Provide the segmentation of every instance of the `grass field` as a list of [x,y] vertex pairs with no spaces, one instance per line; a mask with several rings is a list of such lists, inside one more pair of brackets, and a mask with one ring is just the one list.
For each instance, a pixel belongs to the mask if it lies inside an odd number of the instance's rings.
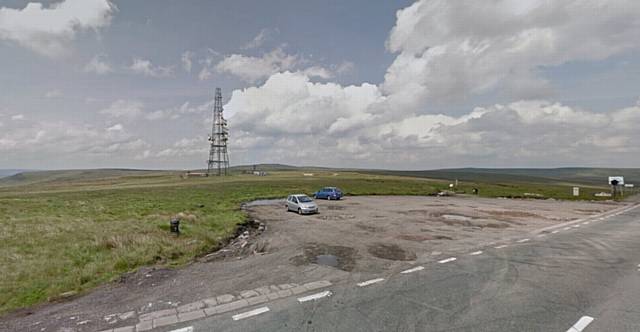
[[[314,177],[304,177],[300,171],[274,172],[268,176],[236,175],[225,177],[196,178],[182,179],[177,172],[96,170],[31,173],[0,181],[0,250],[0,313],[46,301],[69,291],[81,292],[111,280],[124,273],[145,265],[179,266],[198,256],[216,249],[235,232],[236,225],[244,221],[245,215],[240,209],[240,203],[254,199],[282,197],[290,193],[304,192],[310,194],[325,185],[339,186],[349,195],[429,195],[448,187],[448,181],[411,177],[348,172],[314,171]],[[570,186],[529,183],[483,183],[461,182],[458,189],[470,193],[472,188],[479,188],[481,196],[522,196],[524,192],[541,194],[545,197],[572,199]],[[168,230],[170,217],[183,213],[181,237],[171,236]],[[590,187],[583,189],[581,198],[591,198],[593,193],[604,188]]]

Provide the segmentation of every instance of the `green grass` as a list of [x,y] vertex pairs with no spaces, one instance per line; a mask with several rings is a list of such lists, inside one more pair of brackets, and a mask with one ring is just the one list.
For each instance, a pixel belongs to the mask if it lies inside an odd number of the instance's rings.
[[[220,178],[197,178],[181,179],[176,172],[111,172],[94,171],[90,173],[78,171],[70,175],[63,172],[48,174],[28,174],[23,180],[15,179],[0,186],[0,251],[0,313],[46,301],[69,291],[81,292],[114,279],[123,273],[147,265],[179,266],[215,249],[224,243],[246,217],[240,209],[240,203],[256,199],[282,197],[290,193],[311,193],[323,186],[331,185],[341,187],[349,195],[422,195],[433,194],[448,187],[448,182],[421,178],[342,172],[336,176],[330,171],[316,171],[314,177],[303,177],[300,172],[274,172],[267,176],[236,175]],[[479,187],[481,196],[522,196],[523,192],[538,193],[548,197],[572,199],[570,187],[528,183],[487,184],[463,182],[458,189],[470,193],[472,188]],[[184,213],[181,237],[171,236],[168,230],[170,218],[179,213]],[[582,198],[590,198],[593,191],[601,191],[601,188],[584,188]]]

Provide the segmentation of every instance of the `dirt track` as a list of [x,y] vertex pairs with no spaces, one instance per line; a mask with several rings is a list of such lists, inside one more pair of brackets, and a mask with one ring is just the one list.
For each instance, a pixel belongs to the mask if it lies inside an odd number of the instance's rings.
[[[620,204],[534,200],[485,199],[474,197],[380,197],[348,197],[341,201],[319,201],[320,213],[316,215],[302,216],[286,211],[282,202],[270,202],[266,205],[251,205],[246,207],[251,217],[265,224],[267,229],[257,237],[258,229],[250,229],[248,238],[237,239],[228,248],[201,261],[179,270],[145,269],[125,277],[119,282],[102,287],[86,295],[65,302],[49,304],[11,314],[0,319],[0,330],[45,331],[90,331],[128,325],[142,313],[172,307],[204,298],[275,284],[294,283],[324,279],[339,282],[346,280],[362,280],[371,276],[408,267],[409,262],[426,262],[436,260],[442,255],[453,254],[523,234],[538,229],[616,208]],[[110,324],[109,315],[132,311],[133,315]]]

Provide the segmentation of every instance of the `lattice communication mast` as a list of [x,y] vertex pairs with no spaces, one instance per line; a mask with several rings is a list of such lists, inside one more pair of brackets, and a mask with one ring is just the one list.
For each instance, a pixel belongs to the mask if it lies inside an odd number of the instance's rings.
[[213,119],[212,132],[208,139],[210,143],[210,151],[208,163],[207,175],[227,175],[227,171],[229,166],[229,161],[227,149],[228,135],[227,121],[224,119],[223,115],[222,96],[220,88],[216,88],[215,93],[213,113]]

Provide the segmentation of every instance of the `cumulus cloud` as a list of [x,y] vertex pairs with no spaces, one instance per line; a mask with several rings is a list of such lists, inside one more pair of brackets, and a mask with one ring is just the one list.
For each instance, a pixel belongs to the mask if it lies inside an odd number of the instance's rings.
[[392,114],[381,114],[377,108],[389,106],[389,101],[376,85],[342,86],[332,83],[314,83],[301,73],[274,74],[263,86],[234,92],[231,101],[224,107],[233,115],[230,120],[233,130],[231,137],[232,150],[242,158],[267,158],[275,163],[298,160],[300,164],[356,165],[373,160],[381,161],[386,167],[415,168],[433,167],[441,162],[451,167],[472,164],[490,166],[521,165],[547,165],[554,160],[593,164],[592,156],[597,155],[604,158],[613,158],[622,154],[630,158],[640,152],[640,147],[632,143],[640,139],[640,132],[634,129],[640,122],[640,107],[635,106],[606,113],[596,113],[542,100],[519,101],[504,105],[478,107],[466,114],[455,116],[440,114],[418,114],[396,117]]
[[105,55],[97,55],[92,58],[90,62],[85,65],[83,71],[89,73],[94,73],[100,75],[104,75],[109,73],[113,71],[112,67],[107,61]]
[[[345,86],[330,82],[313,82],[312,75],[331,78],[320,71],[296,69],[295,64],[280,67],[262,59],[236,55],[227,57],[220,68],[253,83],[265,79],[262,85],[234,91],[225,109],[230,115],[233,133],[231,140],[236,157],[250,162],[256,160],[349,166],[381,164],[385,167],[420,168],[474,165],[495,166],[531,165],[545,166],[569,163],[591,165],[598,162],[589,156],[596,154],[606,159],[616,156],[631,166],[639,148],[632,143],[640,139],[639,132],[631,129],[640,125],[640,108],[636,105],[625,109],[596,112],[581,109],[547,100],[552,87],[540,73],[540,68],[560,65],[573,61],[598,61],[637,48],[640,37],[640,2],[572,1],[552,2],[501,0],[490,2],[433,0],[417,2],[397,13],[397,21],[387,41],[387,48],[397,56],[387,70],[382,83]],[[461,115],[438,114],[435,105],[474,95],[485,95],[501,90],[511,102],[475,108]],[[346,64],[344,70],[349,70],[353,65]]]
[[96,160],[110,164],[114,160],[121,160],[132,159],[141,154],[151,146],[147,142],[126,132],[121,125],[102,127],[85,124],[78,124],[62,121],[26,121],[21,125],[13,126],[0,133],[0,152],[11,154],[23,153],[38,156],[38,159],[55,160],[61,156],[68,158],[76,158],[83,161]]
[[234,54],[227,56],[214,67],[218,72],[231,74],[245,81],[253,83],[265,78],[276,73],[294,68],[300,60],[298,56],[285,53],[282,48],[277,48],[272,51],[264,54],[260,57],[255,57],[238,54]]
[[601,60],[624,51],[639,47],[637,41],[640,37],[640,3],[632,0],[613,2],[604,0],[588,1],[542,1],[500,0],[491,2],[434,0],[430,1],[419,1],[397,13],[397,21],[387,41],[387,48],[398,55],[387,71],[382,89],[388,94],[421,96],[421,101],[447,101],[500,88],[511,89],[514,98],[545,95],[550,89],[546,80],[539,72],[540,68],[559,65],[571,61],[586,61]]
[[24,120],[25,118],[26,117],[22,114],[18,114],[11,116],[11,119],[15,121]]
[[158,78],[161,77],[169,77],[173,75],[173,67],[169,66],[166,67],[162,66],[157,66],[153,64],[150,60],[138,58],[134,58],[132,64],[129,68],[131,70],[135,73],[144,75],[145,76]]
[[144,105],[141,101],[123,100],[116,100],[108,107],[99,111],[100,114],[104,114],[109,116],[115,118],[133,119],[138,117],[143,114]]
[[116,8],[109,0],[67,0],[46,6],[41,3],[29,2],[23,9],[16,9],[4,7],[0,8],[0,40],[6,40],[15,42],[45,56],[59,56],[68,52],[68,43],[74,39],[78,32],[103,28],[109,25]]

